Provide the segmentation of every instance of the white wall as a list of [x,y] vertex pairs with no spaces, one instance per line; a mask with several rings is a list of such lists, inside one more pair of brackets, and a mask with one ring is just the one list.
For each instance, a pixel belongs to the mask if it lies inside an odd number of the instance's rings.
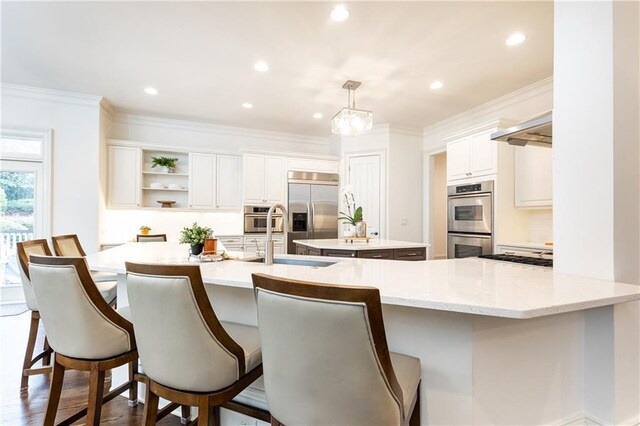
[[433,156],[434,167],[433,168],[433,184],[432,201],[431,206],[433,218],[432,222],[434,227],[433,231],[432,250],[434,258],[446,258],[447,254],[447,196],[446,153],[442,153],[437,155]]
[[99,109],[100,97],[83,95],[2,84],[1,109],[1,124],[48,129],[53,129],[52,206],[52,235],[78,233],[81,242],[88,252],[97,250],[98,245],[99,173]]
[[[341,154],[342,158],[351,153],[362,153],[383,151],[385,154],[386,196],[383,202],[385,209],[385,234],[382,238],[418,242],[423,242],[423,203],[421,134],[414,130],[396,128],[387,124],[376,125],[373,130],[362,135],[341,137]],[[341,177],[342,182],[346,182],[346,164],[342,164]],[[406,225],[402,225],[402,219],[406,219]]]
[[[556,2],[554,18],[555,43],[554,60],[554,224],[554,267],[557,271],[634,283],[640,282],[638,259],[640,255],[640,180],[638,175],[640,163],[640,133],[638,128],[640,83],[639,36],[640,15],[637,2]],[[585,311],[585,375],[584,410],[608,424],[634,424],[640,422],[640,309],[638,303],[627,303],[607,309]],[[588,206],[579,210],[575,206]]]

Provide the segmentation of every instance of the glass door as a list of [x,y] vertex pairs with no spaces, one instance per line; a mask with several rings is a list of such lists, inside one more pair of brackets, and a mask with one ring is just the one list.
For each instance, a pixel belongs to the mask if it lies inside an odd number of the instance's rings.
[[20,269],[16,253],[16,243],[40,237],[43,231],[43,165],[39,162],[4,160],[0,160],[0,302],[5,303],[18,302],[23,299],[21,284]]

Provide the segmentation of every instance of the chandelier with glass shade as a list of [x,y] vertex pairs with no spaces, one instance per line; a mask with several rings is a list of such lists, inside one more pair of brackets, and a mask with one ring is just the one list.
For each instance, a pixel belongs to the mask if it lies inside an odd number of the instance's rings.
[[348,91],[348,103],[347,107],[341,109],[332,119],[332,133],[344,135],[357,135],[372,128],[373,124],[373,112],[368,110],[356,109],[355,96],[355,91],[361,84],[361,82],[349,80],[341,87]]

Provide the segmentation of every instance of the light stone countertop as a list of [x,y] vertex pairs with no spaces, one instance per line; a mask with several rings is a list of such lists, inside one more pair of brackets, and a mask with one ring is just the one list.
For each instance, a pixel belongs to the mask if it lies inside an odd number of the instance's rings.
[[355,241],[352,243],[345,242],[345,239],[308,239],[306,240],[293,240],[294,243],[318,249],[349,250],[353,251],[372,250],[398,249],[411,248],[416,248],[429,247],[430,245],[422,243],[407,242],[401,241],[378,239],[370,239],[369,242],[361,241]]
[[[550,269],[474,258],[412,262],[381,260],[282,255],[276,257],[337,262],[331,266],[319,268],[278,264],[269,266],[241,261],[229,261],[200,264],[204,283],[252,289],[251,273],[264,273],[291,279],[335,284],[377,287],[380,291],[383,304],[508,318],[525,319],[616,304],[640,299],[640,286],[561,274]],[[157,243],[131,243],[86,256],[93,270],[121,273],[125,272],[125,261],[149,263],[187,263],[188,246],[161,242]]]

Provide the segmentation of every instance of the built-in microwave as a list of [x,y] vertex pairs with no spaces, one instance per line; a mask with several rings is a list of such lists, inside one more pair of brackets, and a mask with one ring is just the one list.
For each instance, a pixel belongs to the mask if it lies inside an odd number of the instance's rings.
[[[244,234],[266,234],[268,226],[267,223],[267,218],[269,207],[259,206],[251,206],[249,205],[244,207]],[[271,225],[273,233],[283,233],[284,227],[284,220],[281,213],[276,214],[275,211],[272,215]]]

